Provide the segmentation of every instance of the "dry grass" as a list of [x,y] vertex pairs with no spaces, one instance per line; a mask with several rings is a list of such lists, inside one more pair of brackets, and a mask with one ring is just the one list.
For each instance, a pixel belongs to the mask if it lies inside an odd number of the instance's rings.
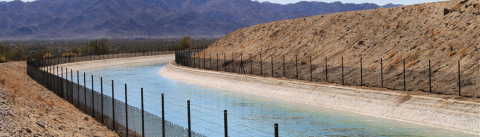
[[411,99],[412,97],[410,94],[406,93],[404,94],[403,94],[397,97],[396,100],[397,98],[397,103],[400,103],[398,104],[403,103]]
[[394,64],[401,60],[401,57],[398,57],[394,59],[391,64]]
[[456,45],[453,43],[448,43],[447,46],[450,47],[454,47]]
[[390,28],[391,24],[389,23],[385,23],[385,27],[388,28]]
[[423,12],[424,8],[423,6],[418,6],[417,9],[418,13],[419,13]]
[[7,81],[5,79],[1,79],[0,82],[1,85],[5,85],[5,81]]
[[449,53],[448,56],[449,57],[450,57],[456,54],[456,53],[457,52],[453,51]]
[[75,56],[80,56],[83,54],[79,53],[78,54],[76,53],[64,53],[63,52],[62,57]]
[[436,52],[434,50],[430,50],[428,53],[430,56],[434,54]]
[[369,71],[371,72],[377,68],[377,66],[372,66]]
[[467,50],[465,48],[461,49],[458,53],[459,55],[463,57],[467,54]]
[[393,57],[396,53],[397,52],[391,52],[386,59],[387,60]]
[[418,63],[418,61],[413,61],[409,63],[404,67],[408,68]]
[[43,57],[44,58],[52,58],[54,56],[50,53],[46,53]]
[[5,62],[6,62],[6,58],[4,57],[0,57],[0,61]]

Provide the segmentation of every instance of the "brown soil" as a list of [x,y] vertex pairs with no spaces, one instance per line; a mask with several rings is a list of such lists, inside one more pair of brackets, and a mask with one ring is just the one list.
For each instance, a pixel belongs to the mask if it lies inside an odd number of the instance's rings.
[[43,87],[30,78],[26,73],[26,62],[11,62],[0,64],[0,107],[0,136],[109,136],[113,137],[118,135],[93,119],[89,116],[84,114],[66,101],[56,95],[52,92]]
[[[264,63],[262,68],[264,76],[271,76],[271,59],[274,63],[274,77],[284,77],[305,80],[310,80],[310,57],[312,58],[313,80],[319,82],[325,81],[325,58],[328,58],[328,83],[341,84],[341,67],[342,57],[344,58],[345,74],[345,84],[354,86],[381,87],[380,78],[380,68],[383,68],[384,80],[384,87],[388,89],[403,90],[404,81],[403,70],[405,61],[406,73],[406,91],[417,91],[430,92],[428,63],[431,59],[432,83],[432,93],[451,95],[458,95],[458,61],[460,61],[461,75],[461,86],[462,96],[472,98],[480,97],[480,93],[477,89],[480,85],[480,34],[480,2],[476,0],[467,1],[450,1],[420,4],[390,8],[382,8],[371,10],[347,12],[307,17],[273,22],[240,29],[227,35],[196,56],[207,56],[207,69],[209,53],[215,60],[217,52],[219,56],[219,66],[231,68],[232,64],[238,65],[242,53],[243,61],[247,74],[250,70],[250,63],[254,63],[253,68],[254,74],[259,74],[260,53]],[[287,64],[286,76],[283,76],[282,61],[284,54]],[[295,77],[295,56],[298,56],[299,77]],[[360,80],[360,58],[362,58],[363,76],[363,84]],[[231,64],[232,53],[237,62]],[[228,62],[223,62],[224,53]],[[383,67],[379,64],[383,57]]]

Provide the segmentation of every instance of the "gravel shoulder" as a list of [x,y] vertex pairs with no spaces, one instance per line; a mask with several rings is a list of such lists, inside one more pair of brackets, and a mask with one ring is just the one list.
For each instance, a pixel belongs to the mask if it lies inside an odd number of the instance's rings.
[[410,94],[391,91],[364,89],[353,87],[348,87],[293,80],[246,75],[222,72],[200,70],[179,66],[172,62],[160,71],[159,74],[165,77],[185,82],[214,87],[273,98],[336,109],[385,118],[425,125],[480,135],[480,126],[477,125],[480,123],[480,104],[472,101],[461,101],[453,99]]

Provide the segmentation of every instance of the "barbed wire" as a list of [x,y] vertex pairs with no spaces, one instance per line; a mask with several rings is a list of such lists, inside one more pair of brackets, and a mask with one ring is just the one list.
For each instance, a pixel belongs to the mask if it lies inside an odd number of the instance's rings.
[[250,120],[256,122],[261,123],[265,125],[272,126],[272,124],[263,122],[261,121],[256,120],[256,119],[244,117],[245,116],[236,115],[232,113],[228,112],[229,116],[233,116],[239,118]]
[[227,120],[227,121],[235,124],[243,127],[246,128],[254,130],[265,133],[270,134],[274,134],[271,132],[263,131],[258,129],[247,126],[233,121],[229,120]]
[[223,134],[213,130],[200,125],[193,123],[190,124],[195,125],[203,128],[216,133],[221,135],[225,135]]
[[[179,113],[186,115],[189,115],[187,113],[178,111],[176,110],[171,109],[167,108],[165,108],[165,109],[173,111]],[[166,113],[165,112],[165,114],[166,114]]]

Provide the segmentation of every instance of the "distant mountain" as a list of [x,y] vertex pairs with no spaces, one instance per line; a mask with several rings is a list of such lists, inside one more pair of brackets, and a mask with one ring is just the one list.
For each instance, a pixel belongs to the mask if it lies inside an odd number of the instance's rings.
[[10,2],[0,2],[0,40],[13,39],[66,39],[89,38],[99,38],[103,37],[110,38],[167,37],[178,37],[184,35],[189,35],[195,37],[205,37],[222,36],[237,29],[261,23],[315,15],[347,11],[372,9],[381,7],[375,4],[353,4],[337,2],[330,3],[320,2],[301,2],[285,5],[247,0],[38,0],[31,2],[24,2],[17,0]]
[[387,4],[381,7],[386,8],[395,7],[402,6],[402,4],[394,4],[391,3]]

